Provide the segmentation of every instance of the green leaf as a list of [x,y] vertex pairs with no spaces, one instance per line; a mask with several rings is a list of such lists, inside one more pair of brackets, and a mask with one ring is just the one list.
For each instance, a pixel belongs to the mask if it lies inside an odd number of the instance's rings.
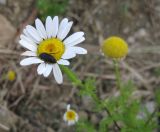
[[48,16],[63,15],[65,12],[67,8],[68,2],[68,0],[37,0],[36,5],[40,15],[43,20],[46,20],[44,19]]

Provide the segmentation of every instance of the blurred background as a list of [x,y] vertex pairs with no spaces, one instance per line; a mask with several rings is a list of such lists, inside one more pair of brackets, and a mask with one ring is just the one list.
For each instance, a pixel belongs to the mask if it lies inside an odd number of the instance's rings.
[[21,67],[19,63],[21,59],[20,55],[24,50],[18,43],[20,34],[25,26],[29,24],[34,24],[34,21],[37,17],[45,21],[46,16],[53,16],[58,15],[61,19],[66,17],[74,21],[74,24],[71,32],[79,31],[80,30],[85,32],[86,40],[81,46],[88,50],[88,54],[83,56],[79,56],[71,60],[71,65],[69,66],[82,80],[88,77],[96,78],[96,84],[98,96],[103,99],[111,96],[115,96],[118,94],[115,86],[115,79],[113,69],[112,60],[108,59],[101,55],[100,50],[100,46],[105,38],[114,35],[119,36],[125,39],[129,46],[129,55],[120,64],[122,79],[124,82],[128,80],[133,80],[137,88],[135,92],[135,97],[141,99],[142,103],[147,107],[150,112],[153,112],[155,108],[154,96],[156,89],[160,88],[160,0],[75,0],[0,0],[0,124],[3,124],[6,128],[0,129],[0,132],[5,132],[9,131],[16,132],[74,132],[74,127],[68,127],[63,121],[63,115],[66,110],[66,106],[69,102],[74,109],[78,112],[80,116],[90,120],[94,125],[98,125],[99,119],[103,114],[102,112],[98,115],[92,112],[92,103],[88,97],[81,98],[77,95],[78,91],[76,87],[72,85],[64,74],[64,83],[58,86],[51,74],[47,79],[37,75],[37,66],[36,65],[25,67]]

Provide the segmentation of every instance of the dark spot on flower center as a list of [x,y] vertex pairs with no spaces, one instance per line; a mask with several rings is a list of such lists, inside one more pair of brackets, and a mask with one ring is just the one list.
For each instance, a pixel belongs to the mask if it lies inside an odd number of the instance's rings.
[[47,53],[41,53],[39,56],[40,59],[48,63],[52,63],[52,64],[56,63],[56,59],[51,55]]

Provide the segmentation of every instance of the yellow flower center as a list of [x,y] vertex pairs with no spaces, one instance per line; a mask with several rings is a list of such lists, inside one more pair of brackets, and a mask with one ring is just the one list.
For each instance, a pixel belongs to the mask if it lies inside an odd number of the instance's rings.
[[[45,53],[49,55],[55,59],[57,61],[62,58],[60,57],[63,55],[65,48],[64,44],[63,43],[63,42],[58,39],[54,38],[49,39],[45,40],[40,43],[39,43],[37,51],[37,55],[42,59],[40,56],[42,53]],[[44,57],[43,59],[45,59]]]
[[111,37],[105,40],[103,43],[102,48],[101,46],[102,51],[105,55],[114,59],[114,58],[118,59],[122,58],[126,56],[128,52],[128,46],[126,42],[121,38],[119,37],[113,37],[115,36]]
[[66,115],[66,119],[69,121],[77,119],[76,118],[76,112],[72,110],[68,110],[70,111],[67,111]]
[[7,74],[7,77],[9,81],[14,81],[16,77],[16,73],[12,70],[9,70]]

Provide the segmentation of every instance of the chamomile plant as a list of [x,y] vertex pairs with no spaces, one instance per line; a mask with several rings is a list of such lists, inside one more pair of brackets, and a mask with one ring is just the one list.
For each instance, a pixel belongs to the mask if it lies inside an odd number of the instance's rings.
[[21,54],[23,56],[28,57],[24,59],[19,63],[23,66],[25,66],[33,64],[39,64],[37,70],[38,74],[47,77],[50,75],[51,71],[53,71],[54,77],[58,84],[61,84],[63,81],[63,79],[61,71],[59,67],[59,65],[69,65],[70,63],[68,59],[74,58],[77,54],[86,54],[87,50],[78,46],[77,45],[85,40],[84,33],[83,31],[76,32],[67,37],[68,33],[69,33],[72,26],[73,22],[68,20],[67,18],[62,19],[60,22],[58,16],[52,17],[48,16],[45,21],[45,25],[44,26],[41,20],[37,18],[35,21],[35,27],[31,26],[32,25],[27,25],[23,31],[22,35],[20,35],[20,42],[19,40],[20,45],[27,49],[28,50]]
[[75,110],[71,109],[70,107],[71,107],[69,103],[67,106],[67,110],[64,114],[63,119],[69,126],[72,125],[73,125],[77,122],[78,122],[79,117]]

